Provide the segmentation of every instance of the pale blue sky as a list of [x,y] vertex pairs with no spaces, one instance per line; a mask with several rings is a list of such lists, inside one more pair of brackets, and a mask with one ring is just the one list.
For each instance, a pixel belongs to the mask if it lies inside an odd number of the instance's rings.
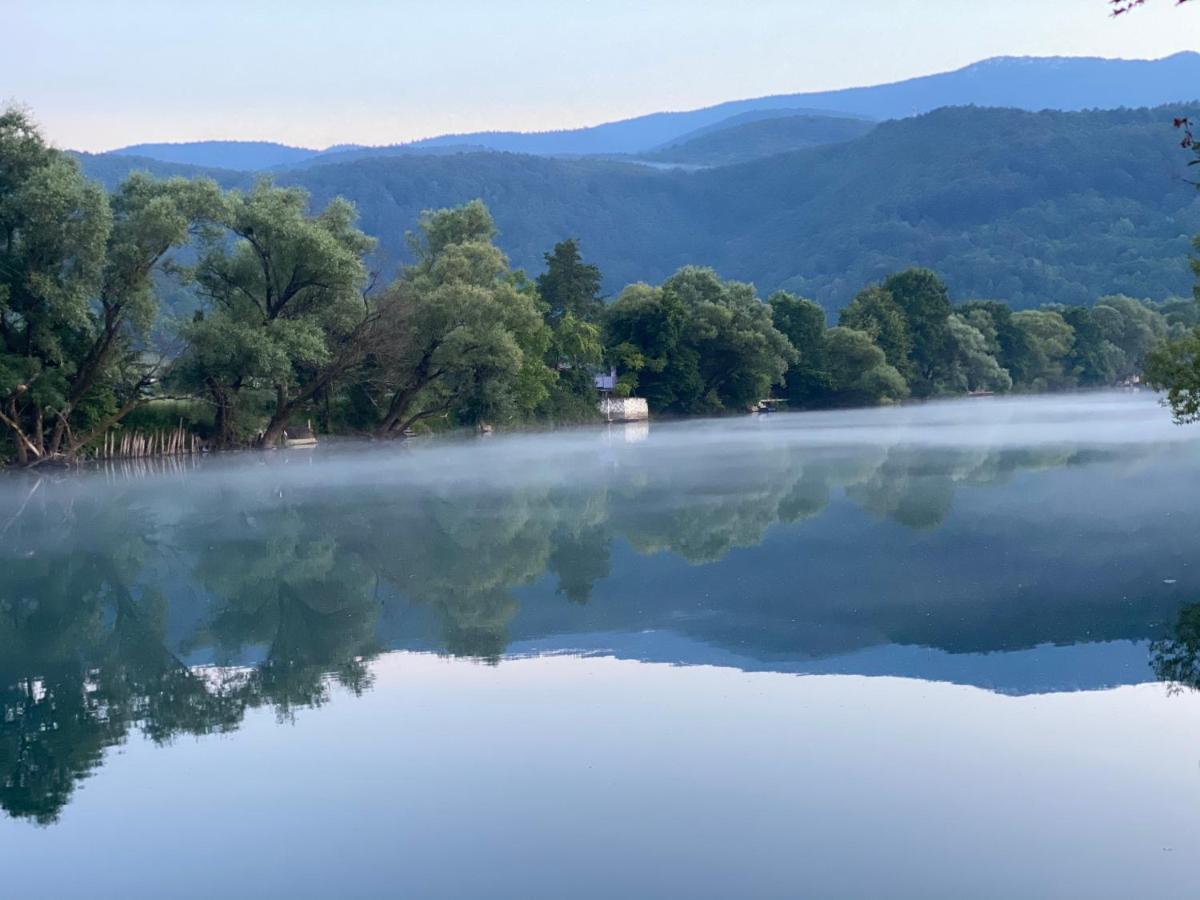
[[1085,55],[1153,58],[1200,46],[1200,3],[1176,9],[1173,0],[1151,0],[1145,8],[1113,21],[1102,0],[565,0],[128,0],[0,0],[0,21],[8,33],[0,63],[0,98],[27,104],[59,146],[96,150],[137,142],[215,138],[268,139],[312,147],[338,142],[391,143],[442,133],[496,128],[536,130],[584,125],[665,109],[687,109],[735,98],[875,83],[954,68],[993,55]]

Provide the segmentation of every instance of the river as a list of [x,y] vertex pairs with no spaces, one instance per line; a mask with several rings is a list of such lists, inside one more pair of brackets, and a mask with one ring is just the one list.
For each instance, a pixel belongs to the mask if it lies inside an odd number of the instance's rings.
[[393,445],[344,445],[0,478],[0,851],[6,896],[514,897],[1195,897],[1193,861],[1200,844],[1200,503],[1200,428],[1177,428],[1149,393],[1098,393],[1052,397],[967,400],[885,409],[646,424]]

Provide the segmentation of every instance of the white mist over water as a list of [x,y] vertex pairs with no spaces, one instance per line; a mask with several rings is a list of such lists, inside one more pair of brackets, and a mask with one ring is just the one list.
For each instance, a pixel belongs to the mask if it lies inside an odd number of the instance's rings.
[[[121,489],[142,497],[155,495],[156,507],[185,506],[193,494],[222,489],[251,498],[291,491],[325,493],[339,489],[385,492],[413,485],[445,492],[513,489],[541,485],[595,486],[611,478],[614,470],[631,465],[676,481],[699,485],[777,453],[878,453],[889,449],[1005,452],[1056,448],[1133,449],[1200,442],[1200,429],[1175,426],[1155,395],[1144,392],[1100,392],[1030,397],[977,398],[873,409],[794,413],[691,420],[583,427],[536,433],[509,433],[477,438],[427,437],[396,444],[332,440],[314,450],[225,454],[203,459],[180,474],[151,475],[139,484],[123,484]],[[102,494],[111,489],[112,478],[86,468],[78,472],[42,474],[51,484],[41,489]],[[0,509],[15,509],[30,489],[28,477],[0,478]]]
[[2,884],[19,895],[560,897],[1007,896],[1189,896],[1188,862],[1200,838],[1197,694],[1168,692],[1194,665],[1181,623],[1200,614],[1199,511],[1191,488],[1200,472],[1200,429],[1176,428],[1152,395],[1111,393],[956,401],[887,409],[698,420],[382,444],[328,441],[314,451],[224,454],[185,462],[12,474],[0,486],[0,851],[20,860]]

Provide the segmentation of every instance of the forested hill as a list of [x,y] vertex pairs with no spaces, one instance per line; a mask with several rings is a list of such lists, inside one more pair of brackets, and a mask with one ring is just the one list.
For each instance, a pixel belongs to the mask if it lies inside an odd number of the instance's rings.
[[148,172],[159,178],[183,177],[190,178],[206,177],[211,178],[223,187],[227,188],[253,184],[254,177],[251,173],[215,167],[165,161],[129,153],[112,153],[95,154],[75,152],[73,156],[79,161],[86,174],[102,183],[111,190],[131,172],[138,171]]
[[[422,210],[483,198],[501,227],[500,244],[517,265],[539,272],[543,253],[564,237],[580,237],[586,256],[600,266],[611,293],[633,280],[660,281],[688,262],[715,266],[724,276],[752,280],[764,292],[783,286],[813,297],[832,309],[842,306],[863,284],[910,265],[928,266],[943,275],[955,296],[1003,299],[1020,308],[1049,302],[1086,303],[1111,292],[1156,299],[1190,294],[1192,279],[1187,262],[1190,237],[1200,229],[1200,195],[1184,180],[1188,174],[1171,119],[1189,110],[1175,107],[1064,113],[961,107],[881,124],[861,139],[688,174],[622,163],[487,153],[369,159],[278,173],[278,182],[306,186],[320,206],[339,193],[358,204],[363,229],[381,240],[378,264],[387,272],[403,259],[404,235]],[[110,185],[132,168],[176,175],[187,168],[141,163],[120,156],[81,156],[85,170]],[[254,175],[216,172],[222,184],[251,183]]]

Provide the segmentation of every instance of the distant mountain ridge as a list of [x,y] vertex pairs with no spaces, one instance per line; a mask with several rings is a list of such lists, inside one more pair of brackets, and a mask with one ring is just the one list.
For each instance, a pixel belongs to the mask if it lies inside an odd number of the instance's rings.
[[[1046,109],[1074,111],[1092,108],[1146,107],[1200,98],[1200,52],[1183,52],[1156,60],[1126,60],[1089,57],[995,57],[959,69],[880,85],[770,96],[726,102],[694,111],[656,113],[592,127],[543,133],[491,132],[442,136],[414,142],[413,147],[469,143],[504,151],[546,155],[614,153],[636,154],[674,140],[692,131],[750,111],[799,107],[883,119],[905,118],[946,106],[968,105],[1006,107],[1035,111]],[[1181,85],[1196,85],[1191,96],[1182,96]]]
[[1092,108],[1149,107],[1200,99],[1200,52],[1183,52],[1155,60],[1128,60],[1087,57],[996,57],[955,70],[878,85],[778,95],[731,101],[691,111],[659,112],[589,127],[534,133],[499,131],[445,135],[384,147],[341,145],[321,150],[257,141],[208,141],[168,144],[138,144],[112,151],[170,162],[249,171],[305,166],[350,153],[363,157],[455,152],[471,149],[490,150],[546,156],[637,155],[657,150],[688,135],[748,114],[785,111],[857,116],[877,120],[909,117],[941,107],[967,105],[1005,107],[1034,111],[1045,109],[1074,111]]
[[137,144],[110,151],[114,155],[136,156],[153,159],[163,162],[244,171],[253,171],[294,164],[318,155],[321,151],[264,141],[211,140],[194,142]]

